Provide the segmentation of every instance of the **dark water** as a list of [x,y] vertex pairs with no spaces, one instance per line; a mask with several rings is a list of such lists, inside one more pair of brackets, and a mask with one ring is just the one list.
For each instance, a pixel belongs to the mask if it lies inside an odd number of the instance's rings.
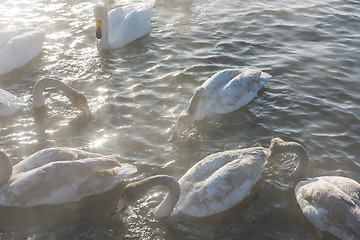
[[[260,0],[250,1],[228,0],[194,0],[191,5],[176,0],[157,0],[153,10],[151,33],[124,48],[109,52],[99,52],[95,45],[95,29],[92,10],[96,1],[65,0],[39,1],[26,0],[12,1],[0,0],[0,28],[10,28],[16,26],[37,26],[47,22],[48,30],[43,52],[26,66],[0,77],[0,87],[32,102],[31,90],[35,81],[45,76],[57,77],[86,93],[96,119],[88,120],[68,104],[68,100],[52,89],[46,92],[48,110],[36,118],[31,110],[9,118],[1,119],[0,145],[12,158],[14,163],[45,147],[56,146],[73,147],[106,154],[117,154],[138,166],[139,172],[134,178],[141,178],[157,174],[169,174],[178,178],[197,161],[214,152],[242,147],[268,146],[272,136],[301,142],[307,149],[311,158],[310,176],[331,175],[347,176],[359,181],[360,159],[360,1],[279,0],[271,1]],[[120,187],[106,194],[87,199],[80,203],[53,207],[45,206],[27,209],[0,207],[0,239],[241,239],[318,239],[314,228],[303,216],[293,196],[294,183],[288,175],[294,165],[292,155],[269,159],[262,178],[255,187],[252,195],[231,210],[205,219],[187,219],[175,216],[160,220],[153,219],[153,209],[164,197],[163,189],[155,189],[120,218],[112,219],[107,215],[115,205]],[[274,77],[250,104],[235,112],[213,120],[199,122],[182,141],[172,143],[168,141],[177,118],[186,106],[195,88],[216,72],[225,68],[237,68],[247,66],[259,67]],[[131,1],[107,2],[110,7],[127,4]],[[329,235],[325,235],[325,239],[335,239]]]

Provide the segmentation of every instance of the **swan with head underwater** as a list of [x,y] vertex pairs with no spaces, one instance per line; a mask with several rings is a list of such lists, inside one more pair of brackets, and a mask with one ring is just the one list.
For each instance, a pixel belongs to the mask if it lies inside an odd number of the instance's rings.
[[190,128],[195,121],[218,114],[226,114],[234,111],[247,104],[257,96],[257,92],[271,79],[271,75],[261,71],[260,69],[252,68],[246,68],[242,69],[225,69],[215,74],[196,89],[187,108],[183,112],[178,119],[172,139],[173,140],[180,136],[182,132]]
[[[242,149],[225,151],[209,155],[197,163],[192,167],[177,181],[173,177],[164,175],[150,177],[140,181],[128,184],[124,189],[120,197],[117,210],[117,214],[121,214],[127,207],[133,204],[144,195],[151,188],[158,185],[164,185],[168,187],[169,191],[163,201],[159,204],[154,213],[155,218],[159,218],[168,216],[173,212],[194,217],[205,217],[228,210],[241,202],[246,197],[250,194],[252,188],[261,177],[264,166],[268,158],[272,153],[268,148],[258,147],[251,147]],[[296,175],[303,171],[304,163],[300,162],[292,173]],[[297,153],[298,150],[294,148],[289,148],[288,151]]]
[[[322,239],[322,232],[326,231],[344,240],[360,240],[360,184],[354,180],[350,178],[338,176],[320,176],[300,181],[295,188],[295,197],[304,215],[316,228],[319,235]],[[298,157],[300,162],[303,162],[304,167],[299,173],[298,177],[305,177],[309,168],[309,160],[307,152],[300,144],[294,143],[287,143],[278,138],[273,140],[270,148],[273,153],[280,154],[287,150],[290,144],[299,151]]]
[[[45,106],[45,101],[43,95],[45,88],[50,87],[54,87],[60,89],[63,93],[70,101],[74,106],[84,113],[87,117],[91,117],[91,112],[86,98],[83,93],[77,90],[58,80],[49,78],[44,78],[36,82],[33,88],[33,105],[34,109],[40,108]],[[0,117],[10,116],[18,112],[27,105],[19,98],[8,92],[4,90],[0,89]]]
[[100,194],[112,189],[129,176],[137,171],[136,167],[130,164],[124,163],[120,163],[114,155],[103,155],[70,148],[50,148],[39,151],[13,166],[11,160],[4,152],[0,151],[0,205],[16,207],[31,207],[39,205],[53,205],[79,201],[88,196]]
[[45,40],[45,32],[42,28],[28,27],[24,28],[18,28],[7,30],[0,30],[0,75],[5,74],[17,68],[21,67],[25,65],[42,51],[42,47]]
[[156,0],[150,0],[136,5],[115,8],[109,12],[103,2],[97,3],[94,8],[94,13],[96,24],[96,29],[97,47],[102,50],[111,50],[122,47],[143,36],[151,31],[151,20],[152,8]]

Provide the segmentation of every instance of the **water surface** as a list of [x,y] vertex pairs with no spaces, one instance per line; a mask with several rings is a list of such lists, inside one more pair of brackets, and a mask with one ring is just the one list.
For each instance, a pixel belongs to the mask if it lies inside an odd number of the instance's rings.
[[[39,116],[28,109],[13,117],[1,118],[0,147],[11,156],[14,163],[45,147],[56,146],[73,147],[106,154],[117,154],[122,158],[137,165],[139,172],[134,178],[138,179],[157,174],[168,174],[178,178],[197,161],[214,152],[243,147],[268,146],[271,138],[276,137],[300,142],[306,147],[311,159],[310,177],[325,175],[341,175],[359,181],[360,157],[360,1],[277,0],[273,1],[260,0],[250,1],[228,0],[194,0],[191,5],[176,0],[157,0],[153,10],[151,33],[123,48],[108,52],[99,52],[95,45],[95,23],[93,17],[93,7],[97,1],[64,0],[38,1],[25,0],[9,1],[0,0],[0,28],[47,25],[48,29],[42,53],[25,66],[0,77],[0,87],[32,103],[31,91],[34,83],[45,76],[56,77],[85,93],[95,116],[95,120],[87,119],[53,88],[45,93],[48,109]],[[255,187],[253,193],[239,205],[229,211],[204,219],[187,219],[175,216],[160,220],[153,219],[153,209],[165,195],[164,189],[154,189],[120,218],[112,219],[105,215],[115,206],[120,187],[106,194],[87,199],[80,203],[53,207],[45,206],[27,209],[0,208],[0,239],[9,239],[318,239],[315,230],[302,214],[293,195],[294,183],[288,175],[295,164],[291,155],[269,159],[262,178]],[[181,141],[169,142],[176,119],[186,107],[195,89],[214,73],[225,68],[238,68],[247,66],[258,67],[271,74],[273,78],[249,105],[222,117],[197,123]],[[109,8],[129,4],[130,0],[116,2],[107,0]],[[335,239],[329,235],[325,235],[325,239]]]

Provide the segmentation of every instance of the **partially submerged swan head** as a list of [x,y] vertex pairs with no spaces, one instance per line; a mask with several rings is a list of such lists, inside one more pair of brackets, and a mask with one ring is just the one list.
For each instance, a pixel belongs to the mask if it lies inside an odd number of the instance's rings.
[[12,175],[13,167],[11,160],[3,151],[0,151],[0,187],[5,184],[7,183],[11,176]]
[[44,78],[42,79],[37,81],[34,86],[33,91],[33,104],[34,108],[40,108],[44,106],[45,105],[45,101],[43,95],[43,91],[44,91],[46,87],[54,87],[59,89],[63,91],[64,95],[68,98],[73,105],[81,111],[88,117],[89,117],[93,116],[91,114],[90,107],[89,107],[87,99],[83,93],[69,86],[61,81],[55,79],[49,78]]
[[270,145],[269,149],[271,152],[271,154],[280,154],[284,153],[291,152],[296,154],[298,158],[298,163],[296,167],[291,174],[292,177],[296,179],[303,178],[307,176],[308,175],[309,167],[309,158],[307,152],[304,147],[300,144],[296,142],[286,142],[280,138],[273,138],[270,143]]
[[102,31],[103,25],[103,23],[106,16],[107,19],[107,12],[105,4],[102,2],[100,2],[96,4],[94,8],[94,15],[96,23],[96,37],[97,39],[101,39],[102,38],[102,34],[103,30]]
[[84,94],[79,91],[75,89],[73,90],[75,90],[73,94],[70,96],[68,96],[69,99],[72,104],[81,111],[88,117],[91,117],[91,111],[89,106],[88,103],[87,99]]
[[180,186],[178,182],[173,177],[165,175],[156,175],[145,179],[140,181],[131,183],[126,186],[121,194],[116,211],[116,215],[119,215],[125,211],[127,207],[136,203],[136,201],[145,195],[147,191],[156,186],[161,185],[168,187],[169,192],[165,198],[156,208],[154,214],[155,218],[160,218],[169,216],[177,203],[180,196]]
[[190,100],[189,106],[185,109],[178,119],[177,122],[175,126],[175,130],[171,140],[174,140],[181,135],[182,132],[188,129],[194,124],[195,120],[201,120],[205,118],[206,106],[206,97],[208,93],[207,89],[201,86],[195,90],[195,91],[191,99]]

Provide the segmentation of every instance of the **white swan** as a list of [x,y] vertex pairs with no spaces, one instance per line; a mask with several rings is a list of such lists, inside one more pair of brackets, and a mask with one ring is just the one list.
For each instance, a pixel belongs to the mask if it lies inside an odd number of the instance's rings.
[[[344,240],[360,240],[360,184],[357,182],[349,178],[337,176],[322,176],[300,181],[295,188],[295,195],[298,203],[304,215],[320,232],[318,232],[321,237],[322,231],[326,231]],[[280,153],[284,150],[284,144],[281,140],[277,140],[272,149],[273,152]],[[309,161],[306,153],[299,156],[299,161],[304,162],[308,166],[303,169],[308,169]],[[306,171],[304,171],[302,175],[306,175]]]
[[19,28],[8,30],[0,30],[0,75],[5,74],[15,69],[23,66],[36,56],[39,55],[42,50],[43,43],[45,39],[45,30],[38,28]]
[[[48,78],[44,78],[36,82],[33,89],[33,108],[39,108],[45,106],[45,101],[43,97],[43,91],[48,87],[54,87],[62,90],[64,95],[68,98],[73,105],[83,112],[86,116],[91,117],[91,112],[87,100],[83,93],[73,88],[58,80]],[[8,92],[4,90],[0,89],[0,117],[10,116],[16,113],[22,109],[26,104],[19,98]]]
[[173,137],[174,140],[185,130],[191,127],[194,121],[203,119],[206,117],[210,117],[215,114],[224,114],[232,112],[249,103],[253,98],[257,96],[257,92],[270,80],[271,75],[265,73],[258,69],[244,68],[246,69],[225,69],[215,74],[196,89],[191,99],[188,107],[186,108],[178,119]]
[[96,22],[96,28],[97,48],[104,50],[112,50],[126,45],[150,32],[151,30],[151,20],[152,8],[156,0],[150,0],[148,1],[137,5],[118,8],[112,10],[108,13],[107,9],[104,3],[102,2],[97,3],[94,8],[94,14]]
[[[119,215],[130,205],[140,198],[152,187],[158,185],[166,185],[169,189],[169,193],[156,209],[154,214],[155,218],[159,218],[169,216],[175,207],[175,213],[183,214],[195,217],[206,217],[229,209],[241,202],[245,197],[249,195],[252,188],[261,177],[264,166],[271,152],[269,149],[261,147],[254,147],[243,149],[226,151],[213,154],[201,160],[192,167],[177,181],[173,178],[169,176],[158,176],[150,177],[138,182],[128,184],[122,192],[118,205],[117,211]],[[303,167],[300,163],[294,171],[295,176]]]
[[135,166],[124,163],[119,163],[115,156],[109,155],[103,155],[70,148],[49,148],[37,152],[12,167],[12,162],[4,152],[0,151],[0,205],[6,206],[23,207],[30,207],[40,205],[52,205],[78,201],[87,196],[103,193],[113,188],[131,174],[135,173],[137,170]]

